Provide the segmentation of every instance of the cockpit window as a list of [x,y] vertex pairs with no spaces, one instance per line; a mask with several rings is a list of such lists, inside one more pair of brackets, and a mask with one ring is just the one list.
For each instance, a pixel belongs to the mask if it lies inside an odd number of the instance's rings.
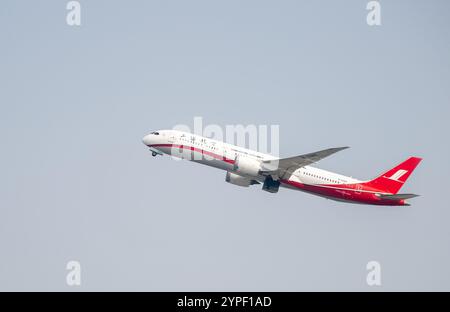
[[159,132],[151,132],[151,134],[155,135],[159,135]]

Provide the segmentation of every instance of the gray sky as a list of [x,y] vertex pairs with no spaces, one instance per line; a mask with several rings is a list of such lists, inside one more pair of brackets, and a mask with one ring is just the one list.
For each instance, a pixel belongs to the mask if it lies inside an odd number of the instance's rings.
[[[278,291],[327,290],[347,291],[450,290],[450,243],[448,191],[449,156],[450,38],[450,1],[381,1],[382,26],[369,27],[366,22],[366,1],[241,1],[82,1],[80,28],[66,25],[66,1],[40,1],[4,0],[0,10],[1,57],[0,62],[0,138],[2,142],[0,192],[0,290],[162,290],[195,291],[199,290]],[[300,192],[282,189],[278,194],[263,193],[258,186],[247,189],[224,183],[225,172],[191,163],[173,161],[168,157],[152,158],[140,139],[150,131],[180,124],[192,125],[194,116],[202,116],[205,124],[280,124],[280,155],[292,156],[334,146],[352,147],[321,162],[319,167],[363,179],[371,178],[413,155],[425,158],[401,191],[422,194],[408,207],[377,207],[338,203]],[[82,263],[81,287],[66,286],[66,263],[72,259]],[[381,262],[382,287],[366,286],[366,263],[372,260]]]

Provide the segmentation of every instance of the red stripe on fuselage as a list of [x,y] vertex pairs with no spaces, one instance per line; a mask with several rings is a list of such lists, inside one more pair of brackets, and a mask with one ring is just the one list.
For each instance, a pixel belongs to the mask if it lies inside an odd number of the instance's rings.
[[153,147],[156,148],[160,147],[171,148],[175,148],[197,152],[207,156],[209,156],[215,159],[221,160],[230,164],[234,164],[235,160],[234,159],[230,159],[218,154],[198,148],[192,146],[176,144],[156,144],[152,145],[149,145],[149,147]]
[[375,194],[384,192],[378,192],[374,189],[369,191],[357,188],[359,184],[346,184],[324,185],[317,184],[317,185],[306,184],[290,180],[283,180],[281,182],[289,186],[308,192],[331,198],[352,202],[376,205],[383,205],[398,206],[405,205],[405,200],[390,200],[382,199]]

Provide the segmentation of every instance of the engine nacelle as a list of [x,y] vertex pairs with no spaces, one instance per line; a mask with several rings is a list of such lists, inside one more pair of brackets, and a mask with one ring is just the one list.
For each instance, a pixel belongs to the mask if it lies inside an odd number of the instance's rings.
[[258,161],[254,159],[246,157],[239,157],[241,156],[237,157],[234,166],[234,171],[235,171],[240,174],[253,177],[257,177],[261,169],[261,163]]
[[227,172],[226,177],[226,182],[236,185],[244,187],[248,187],[251,185],[255,184],[259,184],[259,182],[255,180],[250,179],[246,177],[241,176],[237,174],[229,172]]

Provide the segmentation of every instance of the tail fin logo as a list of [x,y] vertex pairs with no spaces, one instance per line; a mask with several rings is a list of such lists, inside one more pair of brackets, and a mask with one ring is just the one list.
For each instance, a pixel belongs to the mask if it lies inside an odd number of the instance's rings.
[[401,169],[396,172],[390,177],[384,177],[401,183],[403,183],[403,182],[398,180],[409,171]]

